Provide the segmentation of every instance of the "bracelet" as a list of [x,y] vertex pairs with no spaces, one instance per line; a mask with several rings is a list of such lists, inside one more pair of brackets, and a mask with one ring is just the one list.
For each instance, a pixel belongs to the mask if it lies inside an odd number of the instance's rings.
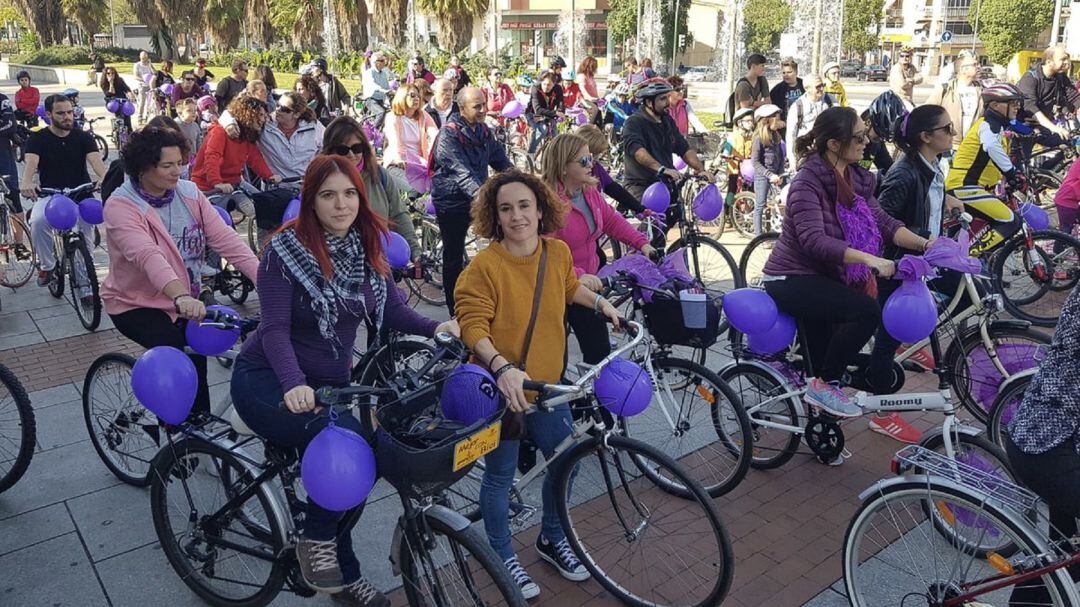
[[600,305],[603,300],[603,299],[602,295],[598,294],[597,294],[595,299],[594,302],[594,312],[599,313],[600,309]]
[[506,358],[501,355],[501,353],[498,353],[495,355],[488,361],[487,366],[490,369],[492,369],[497,358],[502,357],[509,362]]
[[504,374],[509,370],[515,366],[508,362],[497,370],[493,374],[493,378],[497,381]]
[[174,306],[176,306],[179,299],[185,297],[190,297],[190,295],[186,294],[180,294],[182,295],[178,295],[172,299]]

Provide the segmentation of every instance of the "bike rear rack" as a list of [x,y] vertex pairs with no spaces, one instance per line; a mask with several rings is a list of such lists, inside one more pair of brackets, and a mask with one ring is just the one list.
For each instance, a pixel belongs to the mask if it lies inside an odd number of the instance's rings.
[[910,445],[897,452],[894,459],[900,464],[903,471],[916,467],[920,468],[924,474],[942,477],[962,485],[979,493],[990,497],[1023,514],[1037,512],[1041,499],[1028,489],[1019,486],[995,474],[960,461],[951,459],[944,455],[917,445]]

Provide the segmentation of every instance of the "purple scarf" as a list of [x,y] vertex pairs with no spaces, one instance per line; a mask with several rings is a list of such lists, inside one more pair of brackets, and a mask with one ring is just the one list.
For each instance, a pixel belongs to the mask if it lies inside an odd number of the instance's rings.
[[[845,239],[853,249],[876,256],[881,254],[882,236],[865,198],[859,194],[855,194],[850,208],[839,201],[836,206],[837,217],[844,233]],[[872,277],[869,267],[864,264],[846,264],[843,271],[843,281],[850,286],[868,282]]]
[[137,194],[147,202],[151,206],[155,208],[161,208],[169,204],[173,201],[175,194],[175,190],[166,190],[164,195],[160,197],[156,197],[151,195],[141,188],[139,184],[134,181],[132,184]]

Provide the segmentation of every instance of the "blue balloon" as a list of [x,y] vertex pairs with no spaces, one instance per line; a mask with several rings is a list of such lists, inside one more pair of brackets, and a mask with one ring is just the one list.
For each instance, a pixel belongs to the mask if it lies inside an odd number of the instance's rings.
[[638,364],[623,358],[616,358],[603,368],[594,384],[595,394],[599,403],[616,416],[631,417],[639,414],[647,409],[652,399],[652,382],[647,372]]
[[150,349],[137,360],[132,370],[131,383],[133,393],[140,403],[164,422],[175,425],[184,422],[191,410],[198,387],[198,375],[191,359],[178,349],[167,346],[159,346]]
[[[239,339],[239,328],[226,330],[220,328],[203,326],[199,323],[194,321],[188,321],[185,330],[185,336],[188,346],[197,353],[209,356],[218,356],[229,350]],[[207,306],[207,311],[216,311],[226,313],[233,317],[240,317],[236,311],[226,306],[218,305]]]
[[383,239],[384,252],[390,265],[394,269],[401,270],[407,268],[411,259],[409,245],[401,235],[396,232],[390,231]]
[[44,210],[46,219],[52,228],[59,230],[69,230],[75,227],[77,224],[79,216],[78,206],[73,200],[66,196],[62,195],[53,195],[46,204]]
[[500,400],[499,391],[491,374],[485,369],[477,365],[469,363],[457,367],[444,382],[440,398],[440,406],[446,418],[468,425],[490,418],[499,408]]
[[359,505],[367,499],[376,479],[376,459],[371,448],[363,438],[354,432],[331,424],[321,431],[306,447],[301,463],[301,478],[308,496],[319,506],[332,511],[346,511]]
[[77,204],[80,217],[87,223],[93,225],[98,225],[103,223],[103,204],[101,200],[91,198],[83,200]]
[[775,303],[767,293],[761,290],[749,288],[742,288],[730,292],[724,295],[722,303],[724,312],[732,325],[739,331],[748,335],[768,331],[777,321],[778,310]]
[[778,313],[777,319],[772,328],[764,332],[749,334],[747,338],[747,345],[752,352],[763,355],[770,355],[781,351],[788,347],[794,339],[796,334],[796,323],[793,317],[783,313]]
[[297,198],[293,198],[288,204],[283,214],[282,223],[286,223],[290,221],[294,220],[298,217],[300,209],[300,200]]
[[213,205],[215,210],[222,219],[229,227],[233,227],[234,223],[232,217],[229,212],[225,209],[217,205]]

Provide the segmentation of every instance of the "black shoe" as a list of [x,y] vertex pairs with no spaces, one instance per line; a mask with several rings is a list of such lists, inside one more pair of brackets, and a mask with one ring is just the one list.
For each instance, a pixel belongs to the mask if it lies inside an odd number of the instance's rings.
[[301,536],[298,540],[296,547],[296,554],[300,569],[305,582],[313,589],[317,591],[333,593],[341,591],[345,588],[337,556],[337,546],[334,540],[322,541],[308,540]]
[[555,567],[561,576],[570,581],[580,582],[588,579],[590,574],[577,558],[568,542],[565,538],[557,543],[551,543],[540,533],[537,538],[536,549],[540,557]]
[[337,603],[357,607],[390,607],[391,603],[387,597],[376,589],[366,578],[362,577],[356,581],[346,585],[342,591],[332,594],[331,598]]
[[530,577],[515,555],[503,562],[508,570],[514,582],[518,585],[524,599],[531,599],[537,597],[540,593],[540,588]]

